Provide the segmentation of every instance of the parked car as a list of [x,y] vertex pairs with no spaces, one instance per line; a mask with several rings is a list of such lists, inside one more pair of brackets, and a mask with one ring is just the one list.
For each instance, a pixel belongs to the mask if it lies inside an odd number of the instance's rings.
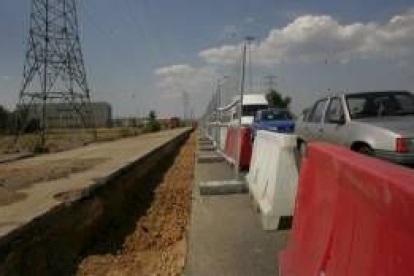
[[253,140],[258,130],[266,130],[274,132],[285,133],[293,133],[295,128],[295,123],[292,114],[286,109],[272,108],[261,110],[256,112],[253,123],[251,126],[251,136]]
[[306,144],[313,141],[323,141],[345,146],[354,151],[388,160],[399,164],[414,164],[414,94],[404,91],[385,91],[381,92],[368,92],[344,94],[320,99],[306,113],[301,116],[296,125],[296,133],[298,137],[298,143],[299,151],[303,154]]

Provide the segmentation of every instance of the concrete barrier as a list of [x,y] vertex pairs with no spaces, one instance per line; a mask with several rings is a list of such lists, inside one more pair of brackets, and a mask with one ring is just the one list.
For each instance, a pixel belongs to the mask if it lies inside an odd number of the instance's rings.
[[238,156],[238,150],[240,150],[240,156],[239,165],[240,169],[245,170],[249,168],[251,157],[251,151],[252,149],[250,139],[250,128],[245,126],[240,127],[241,137],[241,142],[240,149],[238,149],[238,136],[239,126],[229,126],[227,130],[226,140],[225,144],[224,151],[225,158],[232,164],[236,164]]
[[283,276],[327,275],[344,276],[360,275],[369,276],[414,275],[414,265],[412,253],[414,246],[414,175],[413,170],[373,158],[355,153],[343,148],[326,144],[314,144],[309,146],[302,165],[294,215],[293,228],[287,248],[280,256],[280,271]]
[[219,148],[220,146],[222,137],[221,136],[220,124],[217,122],[208,122],[204,131],[204,136],[210,140],[213,144],[215,147]]
[[209,139],[209,140],[214,141],[214,127],[213,123],[209,122],[210,123],[207,123],[205,128],[204,131],[204,136]]
[[296,144],[296,136],[265,131],[258,131],[254,143],[249,173],[246,177],[248,184],[249,190],[260,210],[263,228],[266,230],[274,230],[278,228],[281,217],[292,216],[297,187],[298,173],[294,151]]
[[228,126],[227,124],[223,124],[219,126],[220,130],[220,138],[219,142],[220,142],[218,146],[220,151],[224,151],[225,147],[226,140],[227,134]]

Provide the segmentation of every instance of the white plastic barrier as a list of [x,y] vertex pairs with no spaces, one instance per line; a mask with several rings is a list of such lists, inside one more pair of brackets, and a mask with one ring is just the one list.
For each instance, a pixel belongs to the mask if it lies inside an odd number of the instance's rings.
[[221,125],[220,128],[220,143],[219,147],[221,151],[224,151],[225,147],[226,140],[227,134],[228,125]]
[[280,218],[283,216],[291,216],[293,213],[293,209],[296,195],[298,178],[298,169],[296,165],[295,154],[294,149],[296,145],[296,136],[287,134],[276,133],[265,131],[258,131],[254,142],[250,170],[246,178],[250,192],[261,211],[263,228],[266,230],[274,230],[278,228]]
[[205,136],[210,139],[213,143],[220,151],[224,151],[225,147],[228,125],[226,124],[221,124],[217,122],[211,122],[207,124],[206,129]]
[[206,128],[206,137],[212,141],[214,145],[215,147],[218,139],[218,124],[214,122],[208,122]]

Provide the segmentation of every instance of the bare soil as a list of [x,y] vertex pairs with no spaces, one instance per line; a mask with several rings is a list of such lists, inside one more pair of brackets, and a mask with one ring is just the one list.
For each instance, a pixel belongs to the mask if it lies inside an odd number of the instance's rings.
[[22,199],[25,198],[25,194],[19,190],[27,188],[36,183],[50,181],[67,177],[71,174],[78,173],[89,169],[104,161],[104,158],[90,158],[86,159],[65,159],[43,162],[35,165],[31,164],[10,163],[0,164],[0,206],[7,205]]
[[[74,149],[88,144],[94,142],[94,138],[91,131],[79,129],[51,129],[47,135],[46,146],[48,152],[50,153]],[[122,128],[118,127],[112,128],[101,128],[97,129],[97,139],[95,142],[105,142],[138,135],[142,134],[143,130],[139,128],[126,127]],[[36,134],[25,134],[21,136],[19,143],[20,151],[27,152],[34,152],[39,138]],[[14,147],[14,136],[8,135],[0,135],[0,154],[13,153],[17,150]]]
[[[196,137],[194,133],[181,148],[171,167],[165,173],[161,182],[154,191],[154,198],[145,214],[136,221],[135,228],[124,240],[122,247],[117,252],[88,255],[80,264],[76,275],[87,275],[180,275],[185,265],[187,246],[186,234],[190,216],[191,196],[191,189],[193,181],[194,165],[194,155],[196,147]],[[109,235],[106,239],[112,239]]]

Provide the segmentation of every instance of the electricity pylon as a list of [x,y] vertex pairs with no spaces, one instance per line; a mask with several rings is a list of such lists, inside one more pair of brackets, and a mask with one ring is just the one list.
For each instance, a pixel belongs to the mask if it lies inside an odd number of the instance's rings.
[[[70,108],[69,115],[54,114],[55,117],[65,116],[67,120],[78,123],[78,127],[91,128],[96,139],[96,132],[90,97],[90,92],[87,81],[79,34],[76,0],[32,0],[29,36],[23,72],[23,77],[17,109],[16,132],[16,143],[20,136],[25,130],[31,120],[36,119],[39,124],[40,147],[45,148],[46,130],[48,126],[48,103],[66,103]],[[62,118],[58,118],[61,123]]]

